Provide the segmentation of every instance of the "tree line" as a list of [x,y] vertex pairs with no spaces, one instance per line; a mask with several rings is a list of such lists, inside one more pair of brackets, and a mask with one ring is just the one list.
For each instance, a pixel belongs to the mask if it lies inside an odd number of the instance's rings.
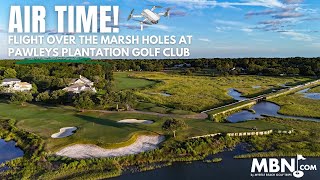
[[275,76],[284,75],[291,75],[314,76],[320,76],[320,58],[312,58],[294,57],[292,58],[224,58],[202,59],[188,59],[174,60],[170,59],[160,60],[104,60],[113,65],[113,70],[122,71],[126,71],[130,70],[135,71],[159,71],[163,70],[177,67],[186,69],[190,70],[187,73],[199,71],[206,69],[211,69],[216,71],[215,75],[236,75],[240,74],[261,75]]

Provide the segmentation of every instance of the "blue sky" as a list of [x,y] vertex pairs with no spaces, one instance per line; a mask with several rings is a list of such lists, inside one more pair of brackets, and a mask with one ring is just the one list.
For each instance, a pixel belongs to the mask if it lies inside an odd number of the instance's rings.
[[[192,57],[280,57],[305,56],[309,57],[320,56],[320,0],[143,0],[75,0],[71,1],[63,0],[46,1],[36,0],[8,0],[1,2],[0,23],[0,57],[5,58],[7,53],[7,34],[10,5],[41,5],[46,6],[47,12],[47,24],[46,29],[52,32],[56,31],[57,26],[56,17],[54,10],[55,5],[120,5],[120,31],[119,35],[193,35],[193,42],[191,48]],[[125,20],[133,7],[136,14],[145,8],[150,8],[146,5],[159,5],[172,8],[171,14],[171,18],[162,18],[158,25],[148,27],[144,31],[140,32],[140,26],[137,22]],[[158,12],[164,11],[158,8]]]

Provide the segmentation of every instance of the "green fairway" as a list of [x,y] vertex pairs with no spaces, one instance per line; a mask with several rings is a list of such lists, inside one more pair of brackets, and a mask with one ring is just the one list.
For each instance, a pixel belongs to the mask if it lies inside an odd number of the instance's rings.
[[156,84],[156,82],[155,81],[151,81],[144,79],[142,79],[132,78],[128,76],[128,73],[124,72],[116,72],[118,73],[114,73],[114,79],[115,89],[118,90],[132,89],[148,87],[149,86]]
[[[271,89],[280,88],[284,84],[290,84],[302,82],[311,79],[300,77],[280,77],[258,76],[241,76],[219,77],[193,76],[174,75],[165,73],[153,72],[131,72],[130,75],[140,78],[144,78],[156,81],[161,81],[163,82],[151,88],[144,89],[135,93],[142,98],[153,103],[166,106],[171,108],[195,111],[199,111],[223,105],[235,101],[227,94],[229,88],[234,88],[241,92],[246,96],[254,96],[271,91]],[[172,96],[165,96],[160,93],[166,93]]]

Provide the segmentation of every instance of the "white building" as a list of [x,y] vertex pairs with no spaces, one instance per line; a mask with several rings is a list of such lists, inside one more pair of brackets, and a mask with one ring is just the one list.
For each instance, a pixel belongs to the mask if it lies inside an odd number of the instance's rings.
[[1,84],[0,86],[2,86],[7,87],[12,86],[17,83],[20,83],[22,81],[20,79],[12,78],[6,78],[8,79],[4,79]]
[[14,78],[10,79],[4,79],[1,84],[0,86],[6,87],[5,91],[6,90],[8,92],[14,92],[19,91],[21,92],[26,91],[30,91],[32,88],[32,84],[25,82],[21,82],[21,80]]
[[63,89],[65,91],[75,93],[79,93],[87,91],[95,93],[97,92],[95,88],[93,87],[94,83],[88,79],[80,75],[81,76],[77,79],[72,80],[72,81],[69,86]]
[[32,84],[25,82],[21,82],[14,84],[11,88],[12,91],[30,91],[32,88]]

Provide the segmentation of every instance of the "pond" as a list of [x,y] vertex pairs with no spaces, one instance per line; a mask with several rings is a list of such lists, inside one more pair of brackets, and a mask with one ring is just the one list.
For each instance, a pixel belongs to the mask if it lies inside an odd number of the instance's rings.
[[304,97],[307,98],[316,100],[320,100],[320,93],[309,93],[307,92],[311,89],[309,88],[302,90],[297,93],[302,94],[303,94]]
[[[216,163],[205,163],[201,161],[197,161],[190,163],[173,163],[173,165],[159,169],[138,173],[126,173],[119,177],[113,179],[120,180],[181,180],[215,180],[213,179],[222,180],[232,180],[236,179],[243,180],[252,178],[250,174],[252,159],[234,159],[233,156],[246,153],[248,152],[239,144],[233,151],[227,151],[217,154],[213,156],[214,158],[218,157],[222,158],[222,162]],[[305,171],[304,179],[319,179],[320,175],[320,171]],[[314,164],[320,167],[320,163],[319,158],[307,158],[307,164]],[[291,177],[268,178],[258,177],[255,179],[262,180],[266,179],[271,180],[277,179],[282,180],[295,179]]]
[[248,99],[246,97],[242,97],[242,93],[241,93],[235,89],[233,88],[232,88],[228,90],[228,95],[232,97],[234,99],[240,101]]
[[262,101],[264,102],[260,102],[252,107],[252,110],[256,111],[254,112],[250,112],[246,110],[241,111],[237,113],[232,114],[229,116],[227,118],[228,121],[233,123],[245,121],[250,120],[254,120],[262,118],[264,118],[264,116],[263,115],[276,117],[285,118],[296,119],[300,120],[315,121],[319,122],[320,120],[320,119],[314,118],[300,117],[296,116],[292,116],[282,115],[277,112],[280,110],[280,106],[274,103],[268,102]]
[[[262,115],[277,117],[284,118],[296,119],[300,120],[315,121],[319,122],[320,120],[320,119],[303,117],[293,116],[282,115],[277,112],[280,110],[280,106],[274,103],[264,101],[258,103],[251,108],[254,112],[253,112],[246,110],[241,111],[230,115],[226,118],[228,121],[233,123],[245,121],[249,120],[253,120],[260,119],[266,117]],[[234,89],[229,89],[228,94],[234,98],[234,99],[239,101],[247,99],[244,96],[243,98],[241,93]],[[302,90],[297,93],[310,94],[315,94],[313,93],[305,93],[310,89],[306,89]]]
[[10,141],[6,142],[5,140],[1,139],[0,140],[0,164],[5,162],[16,158],[21,157],[24,155],[24,152],[19,148],[14,145],[17,144],[13,141]]

